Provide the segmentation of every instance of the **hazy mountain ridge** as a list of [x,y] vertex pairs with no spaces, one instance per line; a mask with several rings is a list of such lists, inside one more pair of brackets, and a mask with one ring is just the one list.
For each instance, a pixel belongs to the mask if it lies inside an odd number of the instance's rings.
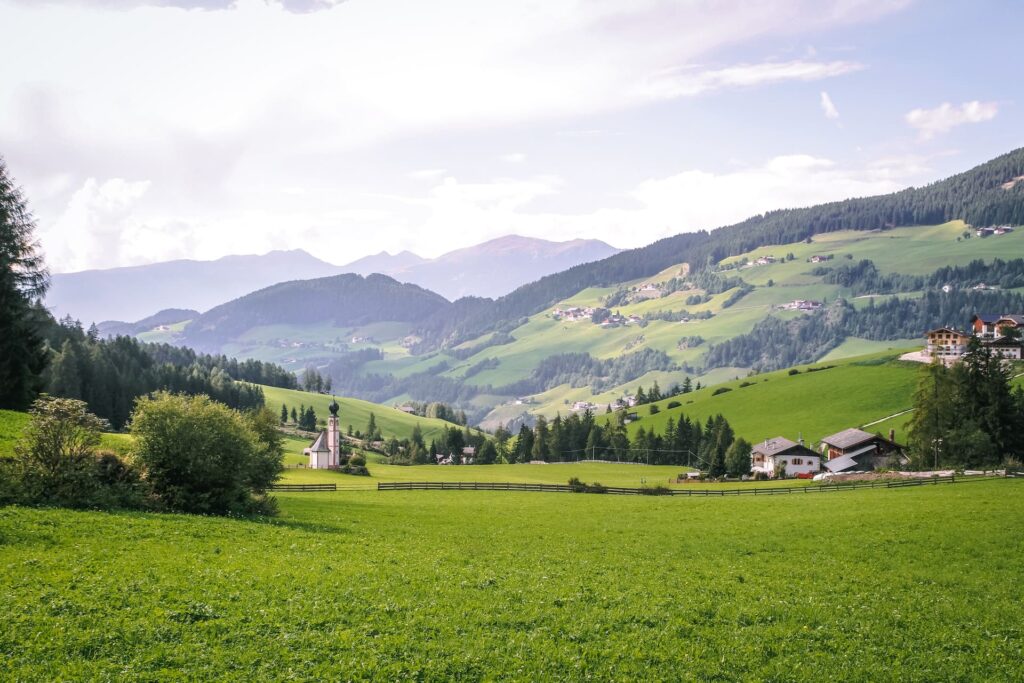
[[358,260],[343,267],[345,271],[367,275],[375,272],[389,275],[401,281],[413,283],[438,293],[452,301],[468,296],[493,298],[507,294],[521,285],[580,264],[602,259],[621,251],[599,240],[576,239],[564,242],[557,242],[515,235],[508,235],[473,246],[449,252],[433,259],[425,259],[406,251],[391,256],[385,252]]
[[68,314],[86,324],[102,321],[138,320],[160,310],[180,308],[204,311],[224,302],[276,283],[301,277],[312,278],[337,274],[340,269],[301,250],[273,251],[263,255],[228,256],[212,261],[178,260],[139,266],[61,274],[54,274],[45,302],[58,318]]
[[548,241],[511,235],[428,259],[406,251],[393,255],[383,252],[362,258],[342,267],[313,256],[306,250],[274,251],[261,255],[232,255],[211,261],[179,260],[121,268],[54,274],[45,303],[58,318],[68,314],[87,325],[91,323],[140,320],[156,311],[177,308],[207,311],[216,306],[277,283],[325,277],[347,273],[365,275],[379,273],[435,291],[452,301],[463,296],[500,296],[542,276],[585,262],[605,257],[619,250],[597,240]]

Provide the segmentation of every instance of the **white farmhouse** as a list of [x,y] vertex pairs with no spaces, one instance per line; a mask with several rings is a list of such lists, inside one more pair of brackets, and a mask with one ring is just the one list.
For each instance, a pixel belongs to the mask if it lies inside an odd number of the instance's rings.
[[751,470],[755,473],[761,472],[774,477],[782,467],[787,477],[795,477],[801,475],[812,475],[820,471],[821,456],[801,443],[792,441],[780,436],[757,444],[751,450]]

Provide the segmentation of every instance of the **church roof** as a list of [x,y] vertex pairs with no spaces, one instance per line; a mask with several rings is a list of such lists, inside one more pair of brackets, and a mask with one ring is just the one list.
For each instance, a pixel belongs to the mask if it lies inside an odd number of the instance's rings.
[[313,452],[325,452],[329,451],[327,444],[327,433],[324,429],[318,436],[311,445],[310,450]]

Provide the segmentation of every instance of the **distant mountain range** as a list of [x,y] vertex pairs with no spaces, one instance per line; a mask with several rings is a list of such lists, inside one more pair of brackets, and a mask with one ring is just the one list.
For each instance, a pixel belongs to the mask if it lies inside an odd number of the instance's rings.
[[88,325],[92,322],[140,320],[164,309],[180,308],[204,311],[222,303],[276,283],[290,280],[322,277],[339,273],[339,267],[320,260],[301,250],[271,252],[263,255],[229,256],[212,261],[178,260],[140,266],[53,275],[45,303],[58,318],[68,314]]
[[467,296],[495,298],[507,294],[522,285],[580,264],[600,260],[621,251],[599,240],[578,240],[555,242],[510,234],[475,246],[453,251],[433,259],[425,259],[407,251],[392,255],[384,252],[355,261],[343,267],[344,271],[367,275],[371,273],[385,274],[403,282],[413,283],[438,293],[452,301]]
[[205,311],[254,291],[287,281],[314,279],[347,273],[366,275],[379,273],[432,290],[451,300],[466,296],[494,297],[504,295],[519,286],[582,263],[601,259],[620,251],[598,240],[549,241],[512,235],[451,252],[430,260],[407,251],[392,255],[383,252],[340,267],[319,259],[302,250],[275,251],[262,255],[230,256],[212,261],[178,260],[149,265],[53,275],[46,303],[58,318],[68,314],[84,323],[139,320],[159,310],[177,308]]

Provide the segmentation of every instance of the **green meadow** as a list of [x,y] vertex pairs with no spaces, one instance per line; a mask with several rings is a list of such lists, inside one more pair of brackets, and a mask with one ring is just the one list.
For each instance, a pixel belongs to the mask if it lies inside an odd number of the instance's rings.
[[1021,680],[1024,676],[1024,605],[1019,598],[1024,481],[999,480],[894,490],[862,490],[816,495],[695,499],[496,492],[345,492],[279,495],[281,517],[266,521],[136,513],[107,513],[9,507],[0,509],[0,653],[7,680],[585,680]]
[[[722,383],[656,403],[661,411],[651,416],[649,405],[634,408],[640,419],[627,427],[631,433],[641,428],[662,433],[669,418],[677,420],[683,415],[702,422],[719,413],[725,416],[738,434],[754,442],[779,435],[795,440],[799,434],[809,443],[846,428],[860,426],[911,408],[914,390],[923,364],[896,360],[894,351],[854,359],[799,367],[800,373],[791,376],[788,370],[762,374]],[[668,402],[679,402],[680,406],[669,409]],[[824,368],[829,365],[834,366],[811,372],[808,368]],[[715,395],[724,388],[729,390]]]
[[[371,411],[384,437],[409,438],[418,423],[427,442],[452,425],[442,420],[421,417],[408,414],[389,406],[385,406],[357,399],[338,397],[340,426],[344,433],[350,424],[354,430],[365,432]],[[326,420],[329,415],[329,407],[333,397],[327,395],[267,386],[261,386],[268,408],[278,414],[282,404],[297,410],[303,405],[312,406],[319,420]]]

